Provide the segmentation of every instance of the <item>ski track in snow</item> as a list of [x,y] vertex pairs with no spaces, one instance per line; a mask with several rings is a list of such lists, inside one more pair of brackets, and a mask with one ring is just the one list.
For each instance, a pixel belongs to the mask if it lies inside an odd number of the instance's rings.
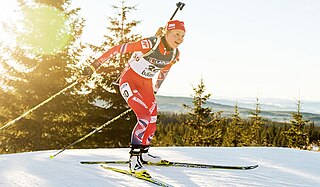
[[[279,148],[254,147],[242,148],[208,147],[152,147],[149,152],[162,156],[165,159],[174,161],[221,165],[248,165],[259,164],[258,168],[251,170],[231,170],[186,168],[151,166],[145,166],[151,175],[156,178],[174,186],[180,187],[187,186],[216,186],[221,187],[227,186],[245,187],[250,186],[265,187],[276,186],[285,187],[307,187],[320,186],[320,153],[307,151],[302,151],[293,149]],[[5,155],[0,155],[0,186],[7,187],[57,187],[64,186],[68,187],[115,186],[155,186],[155,185],[135,178],[104,169],[99,164],[93,165],[82,165],[79,161],[128,160],[128,155],[129,149],[123,148],[116,149],[105,149],[67,150],[52,160],[48,157],[58,151],[44,151]],[[127,165],[110,164],[110,166],[123,169],[127,169]]]

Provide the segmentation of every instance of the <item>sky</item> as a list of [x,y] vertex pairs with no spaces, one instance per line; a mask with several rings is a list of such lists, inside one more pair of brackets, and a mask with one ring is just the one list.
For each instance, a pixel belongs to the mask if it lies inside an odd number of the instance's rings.
[[[180,96],[190,96],[194,94],[193,89],[203,80],[206,87],[206,93],[212,93],[212,98],[217,97],[236,99],[246,97],[295,99],[320,101],[319,73],[320,65],[320,27],[319,23],[320,17],[320,1],[316,0],[228,0],[221,1],[215,0],[202,0],[196,1],[186,0],[181,2],[186,4],[182,11],[178,12],[174,18],[185,21],[186,33],[185,39],[179,48],[181,53],[180,62],[174,65],[159,91],[159,95]],[[128,18],[143,21],[136,29],[144,37],[152,36],[159,26],[163,26],[169,20],[175,9],[178,1],[164,0],[127,0],[126,5],[137,5],[137,10],[129,14]],[[87,20],[86,41],[99,43],[107,25],[107,16],[113,16],[114,12],[109,6],[113,4],[120,5],[119,1],[113,0],[92,0],[89,5],[86,0],[74,0],[73,5],[80,7]]]
[[[295,99],[320,101],[320,88],[318,84],[320,77],[318,73],[320,66],[320,27],[319,23],[320,15],[320,1],[316,0],[203,0],[195,1],[187,0],[181,2],[186,4],[183,10],[178,12],[175,18],[185,22],[186,30],[185,40],[179,48],[181,53],[180,62],[174,65],[159,91],[158,95],[177,96],[192,96],[194,93],[193,89],[203,80],[206,87],[206,93],[212,93],[211,98],[229,98],[235,100],[246,97]],[[126,0],[128,6],[137,5],[137,9],[128,15],[129,19],[143,21],[134,31],[145,37],[153,36],[158,28],[165,25],[175,10],[177,1],[167,0]],[[86,26],[83,41],[97,45],[101,41],[108,25],[107,17],[115,15],[110,5],[121,5],[119,0],[90,0],[89,4],[87,0],[73,0],[72,6],[81,8],[81,13],[86,20]],[[8,14],[4,5],[5,1],[0,0],[0,20]]]

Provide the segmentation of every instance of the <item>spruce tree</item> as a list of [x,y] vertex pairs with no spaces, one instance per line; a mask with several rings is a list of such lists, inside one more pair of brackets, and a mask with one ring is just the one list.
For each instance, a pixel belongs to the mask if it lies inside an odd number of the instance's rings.
[[301,102],[299,99],[297,102],[297,111],[296,113],[292,113],[291,125],[290,129],[284,132],[285,137],[288,139],[288,146],[293,148],[297,148],[304,149],[308,146],[309,142],[309,137],[305,130],[306,125],[309,123],[309,120],[304,120],[301,111]]
[[[1,63],[5,70],[5,74],[4,81],[7,89],[1,89],[1,107],[7,110],[1,110],[1,124],[5,124],[64,88],[77,78],[76,70],[72,68],[77,62],[76,56],[82,49],[77,43],[79,42],[83,26],[83,19],[78,16],[78,9],[70,9],[70,0],[52,1],[45,1],[41,0],[33,1],[26,1],[20,0],[20,5],[17,10],[18,18],[16,23],[7,23],[4,27],[12,39],[10,43],[4,43],[1,47],[2,58]],[[19,121],[3,131],[1,151],[7,153],[12,152],[36,150],[47,149],[51,148],[49,144],[56,145],[56,141],[51,137],[57,137],[57,141],[63,141],[63,136],[58,137],[52,134],[53,132],[58,133],[54,129],[65,124],[72,125],[80,122],[82,114],[79,106],[80,100],[69,91],[67,91],[54,99],[54,101],[50,102]]]
[[260,135],[262,123],[262,117],[260,116],[261,110],[259,100],[260,99],[256,98],[256,106],[254,111],[252,113],[251,111],[250,122],[251,122],[249,127],[248,130],[249,137],[248,138],[249,144],[253,146],[256,146],[260,144],[261,135]]
[[232,116],[231,121],[228,125],[226,134],[224,140],[224,146],[227,146],[238,147],[243,145],[243,133],[244,127],[243,129],[244,123],[240,115],[238,107],[238,105],[236,102],[234,109],[234,113]]
[[195,94],[193,97],[193,107],[185,104],[182,106],[188,110],[189,110],[187,119],[186,124],[190,132],[184,136],[186,141],[187,145],[196,145],[194,146],[203,145],[207,146],[212,145],[216,145],[220,143],[221,139],[221,130],[217,125],[220,119],[220,112],[214,113],[210,107],[204,107],[208,99],[210,98],[211,94],[204,94],[205,90],[205,85],[202,78],[200,84],[195,88],[193,88]]

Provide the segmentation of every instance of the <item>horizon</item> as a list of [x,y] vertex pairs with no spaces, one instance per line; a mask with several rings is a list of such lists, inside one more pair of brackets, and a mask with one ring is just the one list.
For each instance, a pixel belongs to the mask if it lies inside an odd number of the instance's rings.
[[[260,107],[261,111],[266,112],[280,112],[278,111],[285,112],[296,112],[297,110],[297,100],[282,99],[276,98],[258,98],[259,100]],[[239,98],[235,100],[231,98],[210,98],[206,101],[213,104],[215,104],[214,103],[226,106],[232,107],[236,104],[240,107],[244,109],[250,110],[254,110],[256,106],[256,102],[257,102],[256,98]],[[302,100],[300,104],[300,111],[303,113],[308,114],[306,113],[312,114],[319,115],[320,111],[318,106],[320,106],[320,102],[318,101],[312,101]],[[177,96],[173,96],[157,95],[158,97],[177,98],[183,98],[192,100],[192,97]],[[164,107],[168,109],[170,109],[166,102],[162,103],[161,101],[158,101],[159,107],[160,108]],[[182,103],[185,104],[187,103]]]
[[[289,98],[265,97],[249,97],[251,96],[238,97],[220,96],[212,96],[207,100],[212,100],[217,99],[222,100],[226,99],[224,100],[236,101],[234,102],[241,100],[251,100],[255,102],[257,98],[260,100],[268,99],[277,100],[289,101],[293,101],[295,102],[299,100],[303,102],[313,102],[320,103],[320,101],[318,100],[299,99],[295,98]],[[157,94],[157,96],[174,97],[192,98],[193,93],[190,93],[192,94],[188,96],[186,95],[167,95],[163,94],[159,93],[161,94]]]

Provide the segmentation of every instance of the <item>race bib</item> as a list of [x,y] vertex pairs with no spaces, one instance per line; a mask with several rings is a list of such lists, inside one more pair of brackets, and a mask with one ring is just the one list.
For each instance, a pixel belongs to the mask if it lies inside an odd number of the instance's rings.
[[128,99],[133,95],[132,91],[128,82],[123,83],[120,87],[120,91],[122,95],[122,96],[126,101],[126,103]]

